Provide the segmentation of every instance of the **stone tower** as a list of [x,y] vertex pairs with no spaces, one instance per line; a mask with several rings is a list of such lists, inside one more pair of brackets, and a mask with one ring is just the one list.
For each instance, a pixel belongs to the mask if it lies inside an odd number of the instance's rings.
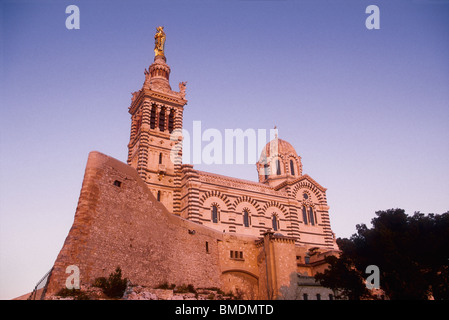
[[140,176],[145,181],[157,200],[163,203],[170,212],[179,213],[179,187],[180,183],[179,176],[182,152],[181,143],[181,135],[184,107],[187,103],[185,96],[186,82],[179,83],[179,92],[172,90],[169,82],[170,68],[167,64],[164,51],[165,35],[162,27],[158,27],[155,37],[155,54],[154,61],[145,72],[145,80],[141,89],[133,93],[129,110],[131,117],[131,127],[130,140],[128,146],[128,156],[127,163],[136,169]]

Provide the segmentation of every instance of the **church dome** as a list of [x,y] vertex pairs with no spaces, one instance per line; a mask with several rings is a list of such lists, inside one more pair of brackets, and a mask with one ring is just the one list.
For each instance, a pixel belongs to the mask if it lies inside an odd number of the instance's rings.
[[281,155],[285,157],[294,156],[294,157],[298,157],[298,156],[295,149],[294,148],[290,143],[286,141],[281,139],[275,138],[266,144],[264,148],[261,153],[259,161],[262,162],[266,159],[270,159],[269,158],[274,156]]
[[302,170],[301,157],[299,157],[294,148],[289,142],[276,137],[264,146],[257,164],[257,169],[259,173],[259,181],[262,182],[272,184],[277,184],[281,182],[281,180],[295,178],[302,175]]

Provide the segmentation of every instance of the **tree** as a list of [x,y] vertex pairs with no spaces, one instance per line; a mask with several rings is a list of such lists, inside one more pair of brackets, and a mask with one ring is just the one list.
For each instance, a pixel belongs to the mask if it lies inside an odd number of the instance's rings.
[[120,267],[117,267],[114,273],[110,274],[108,280],[104,277],[96,278],[93,285],[102,288],[104,293],[111,298],[121,298],[126,290],[128,279],[126,278],[122,279],[122,271]]
[[323,272],[325,273],[319,273],[315,275],[316,280],[320,282],[322,286],[327,287],[333,290],[336,299],[342,299],[359,300],[363,298],[368,298],[370,295],[363,281],[362,275],[360,273],[357,269],[351,267],[352,263],[344,257],[338,258],[334,256],[329,256],[325,258],[326,263],[328,263],[330,267]]
[[361,287],[364,282],[365,270],[368,265],[377,265],[380,270],[380,283],[382,289],[390,299],[428,299],[431,295],[436,299],[449,299],[449,236],[449,211],[441,215],[430,214],[426,215],[417,212],[412,216],[407,216],[403,209],[391,209],[389,210],[376,212],[376,217],[372,221],[372,228],[368,228],[365,224],[356,225],[357,233],[352,235],[349,239],[338,239],[336,243],[340,246],[341,254],[339,258],[329,259],[329,269],[317,276],[322,285],[334,290],[339,289],[343,295],[350,299],[357,299],[369,297]]

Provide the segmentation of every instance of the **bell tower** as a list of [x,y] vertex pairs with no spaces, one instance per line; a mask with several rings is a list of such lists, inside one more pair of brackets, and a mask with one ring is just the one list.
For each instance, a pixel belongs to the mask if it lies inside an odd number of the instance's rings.
[[128,146],[128,156],[127,163],[136,169],[156,198],[165,205],[170,212],[179,214],[180,210],[180,176],[182,149],[181,144],[181,135],[184,107],[187,103],[185,96],[186,82],[179,83],[179,91],[172,91],[169,81],[170,68],[167,64],[164,49],[166,36],[163,27],[158,27],[155,36],[154,61],[145,72],[145,80],[141,89],[133,93],[129,110],[131,117],[131,127],[130,140]]

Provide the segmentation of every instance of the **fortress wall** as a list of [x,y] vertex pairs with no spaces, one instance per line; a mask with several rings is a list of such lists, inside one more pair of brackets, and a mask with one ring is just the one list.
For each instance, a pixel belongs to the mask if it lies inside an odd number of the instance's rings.
[[[171,214],[154,197],[139,176],[136,170],[117,160],[97,152],[90,152],[86,168],[82,188],[72,227],[56,260],[49,281],[47,295],[55,293],[65,286],[66,279],[70,275],[65,273],[67,266],[74,265],[79,267],[81,284],[91,284],[96,277],[107,276],[119,265],[124,275],[137,285],[156,286],[164,282],[179,284],[191,284],[197,287],[221,287],[218,242],[223,238],[221,233]],[[120,181],[120,186],[114,185],[114,181]]]
[[275,266],[276,287],[278,288],[277,295],[278,299],[286,299],[291,300],[295,298],[297,287],[296,258],[296,253],[293,239],[275,238],[271,240],[273,249],[272,253]]
[[255,244],[256,237],[240,235],[225,234],[222,241],[219,241],[219,245],[222,286],[223,292],[233,292],[237,297],[241,293],[241,298],[254,300],[260,298],[259,289],[259,271],[258,260],[259,250]]

